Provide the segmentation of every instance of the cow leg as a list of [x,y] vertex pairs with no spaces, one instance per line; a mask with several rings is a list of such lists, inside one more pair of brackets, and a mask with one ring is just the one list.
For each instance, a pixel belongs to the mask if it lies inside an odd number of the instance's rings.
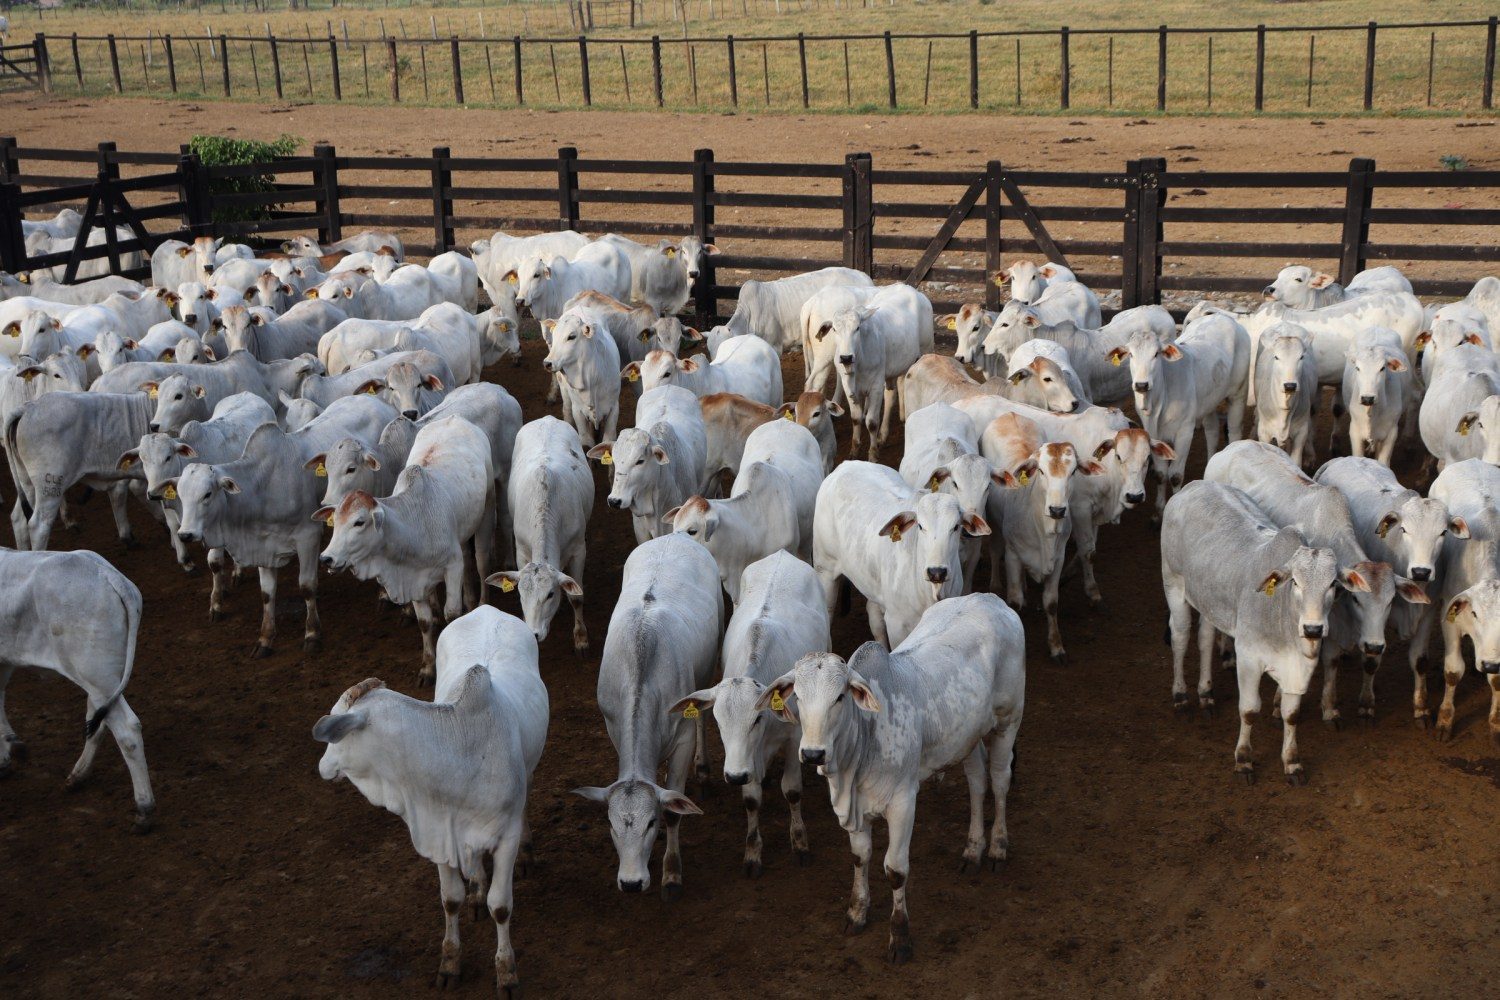
[[1442,628],[1445,651],[1443,669],[1445,685],[1444,696],[1437,713],[1435,735],[1439,741],[1446,742],[1451,739],[1455,710],[1456,689],[1465,671],[1465,663],[1462,650],[1462,632],[1457,626],[1443,621]]
[[445,989],[457,985],[461,973],[460,912],[465,898],[465,883],[460,869],[452,865],[439,864],[440,895],[445,921],[445,927],[440,962],[434,984],[434,988]]
[[762,853],[763,842],[759,827],[759,812],[762,799],[762,782],[754,777],[743,788],[742,798],[747,824],[743,867],[746,878],[759,878],[763,871]]
[[211,621],[220,621],[224,616],[223,606],[225,596],[229,588],[229,574],[226,564],[224,549],[209,549],[207,559],[212,579],[209,615]]
[[483,919],[487,908],[486,897],[489,888],[490,880],[489,872],[486,870],[483,856],[475,859],[477,870],[473,878],[466,882],[465,908],[471,912],[474,920],[478,921]]
[[196,568],[186,544],[179,538],[177,533],[180,526],[180,513],[175,509],[162,506],[160,510],[165,522],[168,538],[180,567],[186,572],[190,574],[194,572]]
[[[852,428],[851,455],[856,453],[861,444],[864,418],[863,401],[852,394],[847,393],[847,411],[850,417]],[[843,386],[843,379],[840,375],[838,379],[838,385]]]
[[111,707],[103,721],[103,726],[108,727],[123,757],[131,778],[136,811],[133,833],[147,833],[152,826],[155,804],[145,757],[142,728],[139,720],[122,695]]
[[870,462],[878,462],[880,449],[883,441],[884,414],[888,412],[884,404],[882,393],[878,390],[872,394],[864,416],[865,427],[868,435],[868,444],[867,457]]
[[[573,640],[575,652],[585,652],[589,647],[589,639],[584,617],[583,596],[566,595],[572,610],[574,618]],[[586,552],[584,544],[581,540],[567,562],[567,574],[582,586]]]
[[1358,717],[1367,724],[1373,724],[1376,716],[1376,701],[1374,679],[1380,663],[1379,658],[1367,655],[1363,655],[1362,660],[1362,681],[1357,712]]
[[909,850],[915,815],[916,786],[914,782],[910,787],[899,792],[887,808],[888,844],[883,867],[893,889],[890,937],[888,945],[888,959],[892,964],[903,965],[912,958],[912,948],[907,907],[907,895],[909,876]]
[[984,838],[984,805],[986,789],[986,773],[985,744],[978,741],[964,761],[964,773],[968,785],[970,810],[969,827],[966,845],[961,857],[960,874],[964,873],[971,864],[978,870]]
[[1251,734],[1252,722],[1261,709],[1261,699],[1259,689],[1261,674],[1260,663],[1247,655],[1241,655],[1237,662],[1237,674],[1239,685],[1240,730],[1235,751],[1235,771],[1244,777],[1246,783],[1254,783],[1255,777]]
[[1188,680],[1187,676],[1188,634],[1193,628],[1193,610],[1188,604],[1188,598],[1181,580],[1163,574],[1163,588],[1167,595],[1167,638],[1172,645],[1172,708],[1184,713],[1188,708]]
[[49,474],[46,478],[57,480],[56,484],[48,482],[37,491],[28,527],[31,551],[47,551],[51,532],[61,501],[62,489],[60,485],[60,478]]
[[[1492,694],[1492,703],[1488,718],[1491,740],[1496,746],[1500,746],[1500,676],[1490,675],[1488,679]],[[3,713],[0,713],[0,719],[3,719]]]
[[129,493],[129,482],[123,482],[111,486],[107,492],[119,540],[129,549],[136,546],[128,517],[127,504]]
[[1007,860],[1009,848],[1007,817],[1007,804],[1008,794],[1013,776],[1014,748],[1020,721],[1019,716],[1011,715],[1002,721],[997,718],[997,730],[991,738],[987,753],[991,789],[995,802],[995,814],[987,855],[992,871],[997,870],[1000,863]]
[[305,544],[299,539],[298,570],[299,592],[305,603],[305,618],[303,647],[306,652],[317,652],[321,643],[321,626],[317,603],[317,579],[318,559],[321,537],[314,534]]
[[1067,663],[1067,655],[1061,636],[1058,612],[1059,588],[1062,571],[1065,561],[1066,538],[1063,537],[1053,558],[1053,570],[1043,582],[1043,608],[1048,624],[1049,654],[1054,663],[1061,665]]
[[1408,644],[1408,657],[1414,680],[1413,703],[1414,722],[1417,727],[1425,729],[1429,724],[1430,718],[1427,703],[1427,689],[1426,675],[1428,664],[1426,653],[1429,645],[1431,614],[1423,614],[1420,619]]
[[888,648],[891,646],[885,619],[884,607],[874,601],[867,598],[867,616],[872,637]]
[[426,686],[435,683],[435,648],[439,627],[437,623],[437,609],[435,595],[428,595],[411,603],[421,629],[423,650],[422,663],[417,680],[419,686]]
[[15,668],[9,665],[0,664],[0,778],[9,773],[12,766],[12,757],[23,758],[26,754],[25,744],[20,740],[9,722],[5,710],[5,692]]
[[1200,667],[1197,693],[1200,709],[1210,716],[1214,714],[1215,706],[1212,685],[1212,670],[1214,659],[1217,630],[1207,616],[1200,613],[1198,627],[1198,642],[1200,661]]
[[[1153,456],[1150,463],[1157,476],[1157,493],[1154,514],[1152,518],[1152,525],[1159,525],[1165,508],[1168,487],[1169,467],[1167,462]],[[1172,444],[1174,448],[1179,447],[1179,442],[1175,440]]]
[[1023,575],[1024,568],[1021,557],[1007,545],[1005,549],[1004,569],[1006,580],[1006,600],[1017,612],[1025,608],[1025,589]]
[[1245,392],[1236,391],[1231,393],[1228,400],[1227,415],[1227,438],[1230,443],[1240,440],[1244,435],[1243,431],[1247,404]]
[[252,654],[252,658],[263,658],[271,655],[276,632],[275,613],[277,590],[277,570],[273,567],[258,567],[262,596],[263,612],[258,644]]
[[806,866],[812,861],[808,836],[802,812],[802,774],[799,756],[799,740],[787,739],[781,782],[781,789],[789,807],[791,847],[800,866]]
[[989,592],[997,594],[1002,592],[1004,577],[1004,542],[1001,531],[997,529],[1000,523],[997,519],[990,522],[995,528],[989,538],[988,547],[989,569]]
[[1397,434],[1393,431],[1377,444],[1376,457],[1380,464],[1388,468],[1390,467],[1392,456],[1397,440]]
[[1220,430],[1219,417],[1216,409],[1211,411],[1202,419],[1201,424],[1205,440],[1205,459],[1211,458],[1219,449],[1220,438],[1219,434]]
[[524,815],[512,819],[509,829],[503,833],[493,854],[493,878],[489,888],[487,902],[496,927],[497,945],[495,956],[495,970],[498,995],[503,998],[510,998],[519,983],[514,952],[510,934],[510,921],[513,904],[513,875],[516,859],[526,839]]
[[885,385],[881,408],[881,416],[879,438],[880,444],[884,445],[888,438],[890,425],[893,413],[897,407],[898,402],[897,379],[887,379]]
[[[680,824],[682,817],[679,813],[664,811],[663,818],[666,834],[666,845],[663,858],[661,894],[664,900],[671,902],[680,898],[683,890],[680,845]],[[696,741],[691,738],[685,740],[679,739],[673,748],[669,762],[666,787],[679,791],[685,790],[688,768],[693,758]]]
[[1337,675],[1340,655],[1326,639],[1320,647],[1320,657],[1324,681],[1321,705],[1323,722],[1335,729],[1341,728],[1341,718],[1337,703]]
[[11,511],[11,521],[16,549],[20,551],[28,551],[30,547],[30,535],[29,522],[23,502],[24,493],[18,484],[17,489],[17,497]]
[[488,491],[485,509],[479,526],[474,537],[473,552],[478,590],[476,599],[466,605],[472,609],[486,603],[487,588],[484,582],[491,573],[494,549],[498,504],[498,493],[492,488]]
[[1291,785],[1305,785],[1307,780],[1305,769],[1301,761],[1297,741],[1297,724],[1300,718],[1302,694],[1293,694],[1281,691],[1280,707],[1283,724],[1283,736],[1282,759],[1287,782]]
[[870,830],[861,817],[861,826],[849,834],[851,850],[854,856],[854,871],[850,902],[846,912],[844,934],[850,935],[862,932],[867,924],[870,896],[868,870],[872,852],[872,839]]
[[1091,518],[1080,524],[1075,522],[1072,536],[1076,547],[1076,554],[1082,573],[1085,592],[1093,610],[1101,612],[1105,610],[1102,595],[1095,575],[1094,558],[1097,546],[1098,526]]
[[[65,787],[71,790],[80,787],[90,774],[98,748],[105,732],[105,728],[102,724],[91,735],[87,735],[80,755],[70,772],[65,782]],[[91,719],[98,706],[91,691],[87,700],[86,707],[85,722]]]
[[693,761],[695,777],[700,787],[708,786],[710,781],[706,758],[706,736],[703,716],[701,711],[694,720],[694,746]]

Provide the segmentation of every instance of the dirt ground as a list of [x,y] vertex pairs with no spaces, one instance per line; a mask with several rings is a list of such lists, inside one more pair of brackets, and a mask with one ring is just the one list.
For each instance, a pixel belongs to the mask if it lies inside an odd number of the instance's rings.
[[[1141,511],[1103,532],[1099,573],[1109,612],[1091,612],[1077,578],[1064,584],[1061,607],[1070,665],[1048,662],[1041,616],[1029,611],[1028,700],[1010,806],[1012,859],[999,874],[958,874],[968,806],[959,770],[922,789],[909,887],[916,960],[899,969],[884,962],[887,886],[875,879],[871,930],[849,939],[839,933],[851,875],[847,843],[810,772],[806,808],[815,864],[798,869],[787,844],[785,803],[768,791],[764,811],[766,873],[756,882],[742,876],[743,813],[737,793],[719,780],[716,734],[710,786],[688,788],[707,814],[683,822],[685,896],[675,904],[617,893],[607,819],[569,789],[611,781],[615,761],[594,700],[595,670],[632,531],[598,491],[585,584],[593,651],[577,657],[562,627],[544,643],[542,667],[555,713],[530,805],[539,865],[516,885],[514,935],[523,987],[534,996],[823,995],[837,982],[858,996],[971,996],[1484,995],[1500,975],[1500,882],[1495,873],[1500,761],[1484,726],[1490,697],[1471,672],[1460,689],[1454,741],[1444,746],[1412,726],[1404,648],[1393,646],[1380,676],[1375,727],[1301,727],[1310,785],[1289,789],[1278,777],[1279,730],[1264,720],[1254,730],[1262,781],[1248,788],[1232,774],[1234,683],[1219,673],[1220,716],[1211,720],[1173,715],[1156,537]],[[373,808],[350,786],[322,782],[310,728],[348,685],[370,675],[416,697],[417,627],[378,603],[373,585],[322,577],[325,650],[305,656],[298,645],[301,600],[281,602],[282,642],[271,659],[249,660],[260,614],[253,578],[235,590],[228,622],[208,623],[206,579],[185,577],[144,510],[131,509],[142,549],[122,551],[100,498],[81,508],[83,532],[55,534],[57,545],[97,548],[142,588],[147,610],[129,700],[142,719],[159,807],[157,829],[142,839],[128,834],[129,782],[117,752],[107,749],[83,791],[61,787],[80,745],[81,694],[57,677],[21,672],[10,686],[6,710],[31,754],[0,787],[0,995],[388,997],[426,986],[438,964],[442,924],[434,867],[415,856],[401,820]],[[1204,167],[1326,166],[1322,149],[1366,149],[1357,133],[1374,130],[1382,166],[1429,167],[1436,150],[1462,151],[1478,167],[1496,161],[1495,133],[1451,121],[1329,120],[1317,142],[1286,140],[1308,122],[1162,121],[1147,129],[1090,119],[1091,147],[1050,145],[1069,128],[1059,120],[645,117],[400,110],[355,116],[335,108],[186,110],[176,103],[52,104],[8,107],[4,129],[29,143],[71,147],[116,136],[126,148],[162,148],[232,119],[243,132],[290,130],[362,153],[448,142],[456,151],[549,151],[558,144],[645,157],[712,143],[727,157],[827,160],[855,147],[904,165],[912,138],[963,163],[996,154],[1037,167],[1108,163],[1192,143]],[[492,925],[464,920],[464,993],[483,997],[492,989]],[[533,417],[544,412],[540,344],[529,341],[523,366],[490,369]],[[835,627],[835,650],[848,655],[868,636],[860,601]],[[1346,671],[1339,700],[1350,717],[1359,680]],[[789,388],[802,384],[799,358],[784,371]],[[898,433],[883,457],[894,465],[902,452]]]

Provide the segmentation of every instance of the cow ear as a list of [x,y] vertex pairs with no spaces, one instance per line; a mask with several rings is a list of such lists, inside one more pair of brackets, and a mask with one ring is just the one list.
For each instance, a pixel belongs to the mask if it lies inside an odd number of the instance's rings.
[[367,453],[364,457],[364,463],[369,471],[380,471],[382,466],[380,461],[375,455]]
[[1119,366],[1129,355],[1129,349],[1123,346],[1117,346],[1108,352],[1106,356],[1112,365]]
[[831,322],[824,322],[819,327],[814,336],[818,340],[823,340],[829,332],[831,332],[832,326]]
[[226,493],[237,494],[242,492],[236,481],[230,477],[226,476],[220,478],[219,485]]
[[1459,614],[1470,608],[1470,600],[1466,597],[1461,596],[1454,599],[1449,605],[1445,615],[1446,621],[1450,623],[1455,622]]
[[958,319],[957,314],[946,314],[935,317],[935,327],[940,328],[944,328],[951,331],[956,331]]
[[322,522],[331,526],[335,511],[334,507],[328,506],[320,506],[311,516],[311,520],[317,522]]
[[682,509],[682,504],[672,508],[662,515],[662,523],[673,524],[677,516]]
[[1114,439],[1107,439],[1099,444],[1092,456],[1094,460],[1101,460],[1112,451],[1114,450],[1115,444]]
[[251,325],[256,327],[263,326],[265,322],[264,317],[257,313],[252,313],[250,319]]
[[1151,444],[1151,452],[1156,456],[1167,461],[1172,461],[1177,457],[1174,449],[1168,443],[1160,441],[1153,441]]
[[680,815],[702,815],[702,811],[692,800],[682,793],[668,789],[657,788],[657,794],[658,800],[664,810]]
[[679,361],[678,366],[681,371],[685,373],[692,373],[697,371],[700,367],[698,362],[692,358],[687,358]]
[[1409,603],[1418,604],[1431,604],[1430,600],[1422,587],[1409,579],[1397,577],[1396,592]]
[[1454,516],[1450,521],[1448,527],[1449,534],[1458,539],[1470,539],[1470,532],[1466,520],[1462,517],[1458,516]]
[[1331,284],[1334,280],[1333,276],[1321,272],[1314,275],[1309,282],[1310,287],[1316,289],[1321,289],[1326,287]]
[[1339,571],[1339,584],[1351,592],[1362,592],[1367,593],[1371,590],[1368,580],[1356,570],[1352,569]]
[[367,394],[377,394],[383,387],[382,383],[376,379],[370,379],[360,385],[355,391],[354,395]]
[[216,355],[211,346],[202,343],[201,348],[205,357],[212,361],[216,361],[217,359]]
[[519,582],[519,573],[511,571],[494,572],[486,577],[484,581],[487,585],[498,589],[503,593],[508,593],[516,590]]
[[178,248],[175,252],[179,258],[186,258],[192,251],[191,247],[183,246],[185,247]]
[[1400,516],[1396,512],[1392,511],[1386,513],[1377,524],[1376,531],[1377,536],[1384,539],[1392,528],[1400,524]]
[[687,342],[694,344],[701,344],[705,342],[705,337],[701,332],[694,328],[684,326],[682,329],[682,339]]
[[304,464],[304,470],[317,472],[322,469],[322,475],[326,475],[326,454],[320,453],[307,460]]
[[1161,355],[1171,361],[1178,361],[1184,356],[1180,349],[1174,344],[1169,344],[1161,349]]
[[962,521],[964,533],[969,537],[984,537],[992,534],[992,529],[984,518],[976,514],[971,514],[964,517]]
[[608,787],[592,786],[586,786],[572,789],[572,793],[591,802],[602,804],[607,803],[610,789]]
[[304,293],[304,297],[308,299],[314,299],[319,297],[319,287],[308,288]]
[[773,681],[762,691],[754,705],[757,711],[772,710],[782,721],[794,723],[798,720],[789,702],[793,694],[795,682],[795,671],[789,671]]
[[206,297],[210,300],[216,300],[217,296],[217,289],[211,288],[205,292]]
[[1461,417],[1456,427],[1456,432],[1461,436],[1467,436],[1470,432],[1473,426],[1478,422],[1479,416],[1478,411],[1470,411]]
[[1387,370],[1394,372],[1403,372],[1407,370],[1407,366],[1404,360],[1393,356],[1387,358],[1385,366]]
[[1023,326],[1034,328],[1041,326],[1041,319],[1035,312],[1028,310],[1021,314],[1020,321]]
[[1032,458],[1022,462],[1012,470],[1005,471],[1002,476],[1002,482],[1008,488],[1014,488],[1027,486],[1037,473],[1039,465],[1036,459]]
[[198,385],[193,386],[193,395],[197,398],[205,398],[206,394],[206,390],[204,386]]
[[871,713],[877,713],[881,711],[880,702],[865,680],[858,674],[851,670],[849,676],[849,691],[855,704],[863,711]]
[[777,409],[775,415],[779,418],[795,421],[795,404],[791,403],[783,403]]
[[825,408],[833,417],[839,417],[845,415],[845,410],[843,406],[829,399],[825,404]]
[[715,245],[711,243],[708,243],[703,245],[703,252],[710,255],[717,255],[721,253],[720,249]]
[[117,468],[122,471],[130,468],[139,461],[139,454],[138,449],[132,449],[122,454],[117,464]]
[[352,733],[365,726],[368,720],[368,713],[364,711],[350,711],[334,715],[324,716],[315,725],[312,731],[313,738],[323,743],[336,744]]
[[444,390],[444,384],[439,376],[435,374],[428,374],[423,381],[424,386],[432,391],[439,392]]
[[640,330],[637,335],[638,342],[643,343],[649,343],[654,335],[654,331],[649,327]]
[[584,596],[582,586],[569,575],[558,573],[558,583],[564,594],[572,598],[576,598],[580,599]]
[[1268,597],[1274,596],[1277,587],[1289,578],[1289,574],[1283,570],[1276,570],[1269,574],[1257,587],[1257,591]]
[[941,467],[933,471],[926,485],[926,489],[930,491],[935,491],[939,489],[944,482],[951,478],[951,470],[945,467]]
[[163,350],[158,356],[158,361],[171,363],[175,361],[176,353],[175,348],[170,347]]
[[1023,367],[1010,374],[1009,379],[1010,384],[1017,385],[1031,377],[1032,372],[1029,368]]
[[879,531],[880,536],[889,538],[891,542],[896,543],[900,541],[904,532],[909,531],[916,523],[917,519],[914,511],[902,511],[891,518]]
[[95,344],[83,344],[76,349],[76,353],[79,358],[86,359],[97,351]]
[[131,350],[137,349],[140,345],[132,338],[128,338],[122,341],[122,346]]
[[653,446],[652,451],[653,456],[658,464],[663,465],[670,464],[670,458],[663,448],[659,446]]
[[192,446],[184,442],[179,442],[175,449],[175,453],[179,456],[185,458],[197,458],[198,454]]
[[610,465],[613,463],[612,454],[612,445],[609,443],[601,443],[591,448],[586,454],[587,458],[598,461],[603,465]]
[[224,326],[222,318],[216,317],[210,322],[210,329],[216,331],[223,330]]
[[621,373],[622,377],[629,381],[634,382],[639,380],[641,367],[639,362],[633,361],[622,369]]
[[1078,471],[1087,476],[1097,476],[1106,474],[1106,469],[1096,461],[1091,460],[1079,464]]
[[1038,268],[1038,274],[1043,277],[1049,279],[1057,275],[1058,272],[1054,264],[1048,263]]
[[688,718],[694,718],[703,710],[711,708],[715,700],[715,691],[712,687],[696,691],[684,697],[672,705],[667,711],[668,716],[672,716],[686,713],[688,709],[693,709],[692,713],[684,716]]
[[556,327],[556,319],[546,319],[541,322],[541,326],[545,332],[550,334]]

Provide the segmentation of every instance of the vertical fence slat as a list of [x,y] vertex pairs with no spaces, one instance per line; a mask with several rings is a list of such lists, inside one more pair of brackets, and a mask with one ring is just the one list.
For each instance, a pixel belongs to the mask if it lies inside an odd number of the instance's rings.
[[1140,159],[1140,174],[1138,224],[1139,235],[1137,244],[1139,289],[1138,304],[1158,304],[1160,300],[1160,282],[1162,263],[1159,247],[1163,237],[1161,210],[1165,204],[1167,192],[1160,182],[1160,174],[1166,171],[1166,162],[1162,157]]
[[895,64],[893,50],[893,42],[891,32],[887,30],[884,34],[884,46],[888,83],[888,95],[889,107],[893,109],[897,108],[897,88]]
[[652,58],[654,94],[656,106],[660,108],[664,106],[663,78],[662,73],[661,44],[660,35],[652,35]]
[[[693,234],[705,245],[713,243],[714,209],[712,201],[715,185],[711,168],[714,161],[712,149],[695,150],[693,164]],[[693,296],[700,326],[711,326],[717,323],[717,299],[714,289],[716,282],[716,271],[711,254],[704,254],[693,290]]]
[[1368,22],[1367,29],[1364,75],[1363,108],[1368,111],[1373,109],[1376,50],[1377,22],[1373,21]]
[[[388,37],[386,43],[387,47],[388,65],[390,80],[391,101],[400,103],[400,90],[399,67],[397,57],[396,40]],[[281,90],[279,71],[278,67],[277,82],[278,98]],[[275,54],[275,48],[273,42],[273,57]]]
[[799,62],[802,102],[804,109],[809,108],[810,102],[805,35],[799,31],[798,38]]
[[123,91],[116,39],[113,34],[108,34],[107,43],[110,58],[114,90],[118,95]]
[[319,227],[319,242],[325,245],[342,240],[341,213],[335,146],[320,144],[315,146],[313,151],[317,164],[315,180],[322,191],[316,201],[317,211],[322,217]]
[[33,44],[33,51],[39,84],[43,93],[51,93],[53,88],[50,64],[50,54],[47,44],[45,33],[38,32],[35,36]]
[[451,169],[449,165],[450,147],[436,147],[432,150],[433,162],[431,180],[432,180],[434,249],[434,254],[446,252],[456,244],[452,217],[453,213]]
[[522,64],[522,44],[521,35],[513,36],[514,82],[515,99],[518,106],[524,105],[523,75]]
[[[78,88],[82,91],[84,84],[84,77],[79,55],[78,36],[75,31],[71,38],[71,52],[73,59]],[[174,93],[176,89],[175,82],[175,69],[172,73],[172,87]],[[171,67],[170,42],[167,42],[169,67]]]
[[874,261],[873,252],[873,202],[871,182],[871,155],[867,153],[846,154],[844,204],[845,229],[844,238],[845,265],[873,276]]
[[452,36],[450,40],[450,53],[452,70],[453,88],[456,103],[463,105],[465,100],[459,42],[457,36]]
[[1059,39],[1060,45],[1060,108],[1065,110],[1070,107],[1070,61],[1069,54],[1070,44],[1069,40],[1070,30],[1066,25],[1060,29]]
[[579,226],[579,207],[577,198],[578,176],[576,163],[578,155],[577,149],[573,147],[562,147],[558,151],[559,230],[577,230]]
[[1160,25],[1158,31],[1158,70],[1157,93],[1157,111],[1165,111],[1167,102],[1167,69],[1168,29],[1166,25]]
[[[283,85],[278,43],[275,37],[270,37],[269,44],[272,59],[275,88],[278,101],[283,99]],[[394,45],[392,41],[391,45],[392,59],[392,65],[394,68]],[[393,91],[393,97],[399,98]]]
[[328,37],[333,93],[336,101],[342,101],[342,88],[337,39],[331,32]]
[[976,30],[971,30],[969,36],[969,75],[970,105],[971,109],[977,109],[979,105],[979,71],[978,48],[978,35]]
[[1365,267],[1364,248],[1369,236],[1369,220],[1373,197],[1373,188],[1370,181],[1376,165],[1372,158],[1357,157],[1350,161],[1348,185],[1346,189],[1345,216],[1342,230],[1339,281],[1346,286]]
[[1000,287],[995,280],[995,276],[1002,266],[1001,230],[1002,196],[1001,185],[1002,163],[996,159],[987,163],[986,174],[985,218],[986,273],[985,278],[985,308],[995,310],[1000,307]]
[[1126,184],[1124,188],[1124,215],[1122,243],[1121,309],[1128,309],[1140,305],[1139,251],[1141,160],[1129,160],[1126,165]]
[[227,36],[223,32],[219,36],[219,50],[221,62],[222,89],[225,97],[231,97],[231,83]]
[[1496,55],[1497,25],[1500,21],[1495,15],[1488,18],[1486,30],[1486,41],[1482,95],[1482,107],[1487,110],[1492,108]]
[[731,33],[725,37],[728,62],[728,81],[730,90],[731,104],[736,107],[738,106],[738,94],[734,37]]
[[1264,104],[1264,83],[1266,28],[1265,24],[1258,24],[1256,31],[1254,100],[1254,109],[1258,112],[1263,110]]
[[586,36],[579,34],[578,40],[583,98],[586,106],[591,106],[591,85],[588,50]]
[[26,254],[22,223],[23,213],[19,204],[20,186],[8,180],[0,184],[0,269],[12,274],[25,269]]

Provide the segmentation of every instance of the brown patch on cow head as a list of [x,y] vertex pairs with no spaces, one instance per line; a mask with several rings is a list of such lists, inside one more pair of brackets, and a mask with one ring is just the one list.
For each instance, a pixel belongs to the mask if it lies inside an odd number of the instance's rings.
[[382,679],[371,677],[357,683],[346,690],[340,698],[334,710],[334,714],[349,710],[358,700],[371,691],[386,688]]
[[343,521],[356,512],[362,510],[373,510],[376,506],[376,500],[369,492],[361,490],[355,490],[345,496],[340,502],[335,511],[335,520]]
[[1077,458],[1073,446],[1067,442],[1049,442],[1040,448],[1039,463],[1051,477],[1062,478],[1068,475],[1071,468],[1077,466]]

